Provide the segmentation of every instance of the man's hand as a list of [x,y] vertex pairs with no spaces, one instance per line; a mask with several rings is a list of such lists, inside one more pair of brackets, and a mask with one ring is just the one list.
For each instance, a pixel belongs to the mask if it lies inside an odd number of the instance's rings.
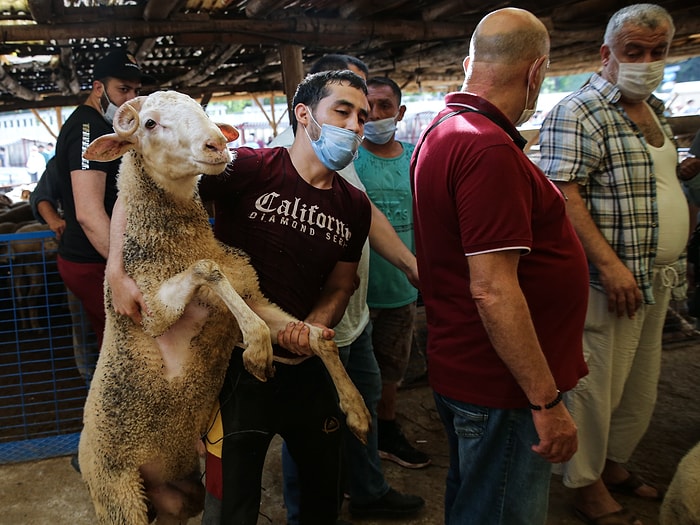
[[563,403],[559,404],[551,409],[545,409],[537,411],[532,411],[534,424],[540,440],[538,444],[532,446],[532,450],[551,463],[561,463],[569,460],[578,449],[577,428],[570,414]]
[[140,324],[142,320],[142,313],[149,316],[149,312],[143,296],[136,283],[129,275],[124,272],[110,271],[110,267],[108,264],[106,275],[112,294],[112,305],[116,313],[120,315],[125,315],[131,318],[135,323]]
[[66,227],[66,221],[59,217],[54,220],[47,220],[47,223],[51,231],[55,232],[56,239],[60,241],[60,239]]
[[622,317],[626,314],[630,319],[634,318],[635,313],[642,304],[642,294],[632,273],[621,261],[617,261],[617,264],[608,268],[600,268],[601,276],[601,281],[605,289],[608,296],[608,312],[616,312],[618,317]]
[[[293,353],[302,356],[312,356],[314,353],[311,348],[309,338],[310,330],[306,323],[299,321],[295,323],[288,323],[285,329],[278,332],[277,341],[279,345]],[[323,329],[323,339],[332,340],[335,334],[333,330],[317,323],[310,323],[322,329]]]
[[688,157],[681,162],[678,169],[678,174],[680,179],[684,181],[690,180],[700,173],[700,158],[692,157]]

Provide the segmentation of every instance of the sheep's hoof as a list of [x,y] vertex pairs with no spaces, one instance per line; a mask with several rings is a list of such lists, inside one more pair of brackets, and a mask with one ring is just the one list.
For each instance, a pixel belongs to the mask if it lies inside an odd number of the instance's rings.
[[365,445],[367,444],[367,434],[369,430],[370,422],[370,414],[365,405],[363,401],[356,409],[344,411],[346,414],[346,424],[353,434]]

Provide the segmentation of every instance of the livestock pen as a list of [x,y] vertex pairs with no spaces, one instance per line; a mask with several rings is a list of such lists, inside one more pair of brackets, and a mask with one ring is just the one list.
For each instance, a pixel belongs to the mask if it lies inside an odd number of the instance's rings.
[[10,463],[70,454],[76,451],[82,423],[82,413],[87,387],[76,366],[75,348],[84,345],[92,346],[94,353],[94,337],[88,327],[77,300],[67,292],[56,267],[56,241],[52,231],[0,234],[0,463]]

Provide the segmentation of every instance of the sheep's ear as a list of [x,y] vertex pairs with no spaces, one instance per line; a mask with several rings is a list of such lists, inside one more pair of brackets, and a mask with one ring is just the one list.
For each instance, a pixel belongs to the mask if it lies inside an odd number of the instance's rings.
[[132,142],[125,140],[117,134],[106,134],[96,139],[90,143],[83,154],[83,157],[88,160],[99,161],[105,162],[114,160],[124,155],[130,149],[135,145]]
[[229,124],[221,123],[216,123],[216,124],[222,132],[226,138],[228,142],[232,142],[236,140],[240,135],[237,129]]

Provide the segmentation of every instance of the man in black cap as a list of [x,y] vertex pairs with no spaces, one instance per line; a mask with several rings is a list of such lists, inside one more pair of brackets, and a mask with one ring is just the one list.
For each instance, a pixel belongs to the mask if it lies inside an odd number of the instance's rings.
[[[104,162],[87,161],[81,157],[87,145],[100,136],[113,132],[112,119],[118,106],[136,97],[144,81],[148,81],[132,54],[120,49],[111,52],[96,63],[93,74],[92,88],[86,101],[75,109],[63,126],[57,140],[55,157],[50,161],[55,164],[41,177],[56,177],[48,186],[55,188],[58,195],[47,196],[35,203],[38,213],[45,219],[56,212],[51,198],[60,200],[64,210],[65,228],[59,242],[57,263],[60,274],[67,288],[78,297],[101,346],[105,323],[103,296],[103,285],[105,265],[109,244],[109,225],[113,206],[117,196],[116,177],[120,161]],[[89,383],[96,363],[96,356],[76,356],[82,377]]]

